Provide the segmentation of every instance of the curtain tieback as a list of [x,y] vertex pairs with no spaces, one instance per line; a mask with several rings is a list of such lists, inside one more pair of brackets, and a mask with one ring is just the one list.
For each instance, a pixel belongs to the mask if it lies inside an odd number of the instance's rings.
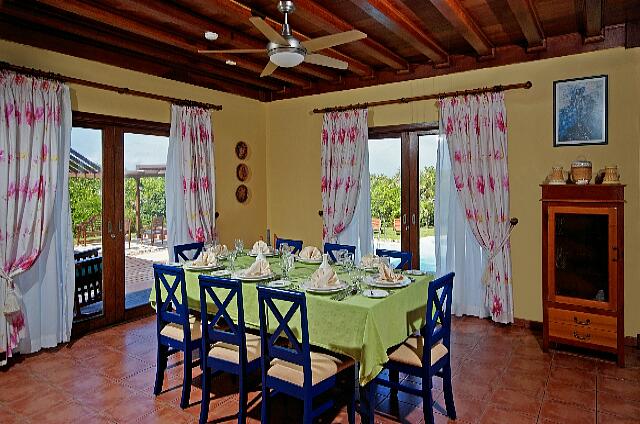
[[3,309],[4,315],[9,315],[13,313],[20,312],[21,310],[19,302],[19,294],[15,285],[12,278],[0,268],[0,281],[4,281],[6,288]]
[[515,226],[510,224],[507,234],[503,238],[498,246],[493,248],[495,249],[489,252],[489,256],[488,257],[486,266],[483,275],[482,280],[484,284],[489,284],[491,276],[490,270],[491,262],[495,256],[502,251],[502,249],[506,243],[509,239],[512,232]]

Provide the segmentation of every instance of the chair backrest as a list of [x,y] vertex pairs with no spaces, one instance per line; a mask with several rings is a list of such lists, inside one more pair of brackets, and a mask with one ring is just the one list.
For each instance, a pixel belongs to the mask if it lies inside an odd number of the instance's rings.
[[454,273],[449,273],[439,278],[429,282],[426,315],[426,324],[421,330],[421,334],[424,338],[425,344],[423,363],[428,364],[430,361],[430,347],[440,342],[442,342],[447,349],[450,349],[451,319],[451,308]]
[[[311,385],[311,366],[306,301],[305,294],[300,292],[257,286],[258,295],[263,372],[265,374],[272,357],[302,366],[304,373],[304,386]],[[301,327],[301,342],[296,337],[290,324],[297,311],[299,311]],[[274,317],[276,328],[273,333],[269,334],[267,314]],[[289,348],[276,343],[280,337],[285,337]],[[273,301],[277,301],[281,308],[288,306],[288,311],[283,315]]]
[[399,265],[396,265],[395,269],[402,269],[406,266],[410,267],[412,259],[412,253],[407,251],[400,251],[384,249],[376,249],[376,255],[382,257],[386,257],[400,259]]
[[395,218],[394,221],[394,229],[396,232],[400,232],[401,230],[401,219],[399,218]]
[[292,253],[295,254],[299,253],[302,249],[303,245],[303,241],[301,240],[287,239],[281,238],[277,238],[275,242],[275,249],[279,251],[281,244],[287,244],[291,249],[292,247]]
[[330,259],[335,262],[336,261],[335,252],[341,250],[346,250],[351,253],[355,256],[356,248],[355,246],[330,243],[324,243],[324,253],[328,254]]
[[97,256],[78,260],[75,263],[75,283],[76,301],[78,307],[84,307],[102,301],[103,286],[102,267],[103,260],[102,256]]
[[[239,347],[240,360],[246,362],[246,342],[242,290],[242,284],[240,280],[199,275],[202,330],[203,357],[207,356],[212,344],[216,342],[222,342]],[[230,316],[227,309],[235,297],[238,314],[237,323]],[[217,293],[214,289],[225,289]],[[218,296],[224,292],[224,299]]]
[[[184,261],[194,260],[199,256],[202,251],[204,247],[204,242],[196,242],[192,243],[184,244],[174,246],[174,262],[181,262],[180,259]],[[193,250],[193,254],[187,256],[187,252],[189,252]]]
[[[191,340],[189,320],[189,314],[185,276],[183,268],[157,264],[153,265],[154,272],[156,303],[156,309],[158,328],[158,334],[166,324],[171,323],[182,325],[185,333],[184,340]],[[163,289],[165,295],[163,300]]]

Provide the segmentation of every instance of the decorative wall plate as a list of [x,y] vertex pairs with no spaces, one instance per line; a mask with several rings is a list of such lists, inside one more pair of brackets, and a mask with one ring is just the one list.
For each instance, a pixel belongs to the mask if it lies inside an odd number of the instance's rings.
[[238,202],[242,203],[246,202],[246,201],[248,197],[248,189],[246,185],[242,184],[241,183],[236,190],[236,198]]
[[236,171],[236,175],[238,179],[238,180],[243,182],[247,180],[249,176],[249,167],[245,164],[242,163],[237,166]]
[[235,148],[236,156],[241,160],[243,160],[247,158],[248,154],[248,146],[244,141],[240,141],[236,144]]

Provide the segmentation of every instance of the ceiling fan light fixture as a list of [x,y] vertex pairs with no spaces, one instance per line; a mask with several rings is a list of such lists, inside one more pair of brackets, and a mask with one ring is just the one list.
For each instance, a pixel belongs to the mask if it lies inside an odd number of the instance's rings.
[[297,51],[280,51],[278,52],[274,52],[270,57],[271,62],[280,67],[288,68],[297,66],[303,62],[305,57],[301,52]]

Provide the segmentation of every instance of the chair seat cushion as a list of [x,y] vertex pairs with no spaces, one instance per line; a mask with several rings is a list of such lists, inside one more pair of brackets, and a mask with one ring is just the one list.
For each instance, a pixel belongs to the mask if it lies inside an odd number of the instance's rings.
[[[209,353],[209,357],[218,359],[238,364],[240,363],[239,354],[239,346],[222,342],[215,342]],[[259,336],[248,333],[246,333],[246,339],[247,361],[250,362],[259,358],[261,354],[261,340]]]
[[[422,361],[424,342],[423,336],[410,336],[405,342],[398,346],[388,355],[390,361],[421,368],[423,366]],[[434,345],[431,350],[431,366],[439,360],[448,354],[448,349],[441,342]]]
[[[336,374],[355,363],[352,358],[339,358],[323,353],[315,352],[311,352],[312,385],[315,385]],[[303,367],[280,359],[273,359],[267,374],[272,377],[280,379],[296,385],[302,387],[304,383],[304,374]]]
[[[168,323],[159,333],[164,336],[180,342],[184,342],[184,333],[182,325],[174,323]],[[191,337],[191,341],[193,341],[201,339],[201,321],[191,314],[189,317]]]

